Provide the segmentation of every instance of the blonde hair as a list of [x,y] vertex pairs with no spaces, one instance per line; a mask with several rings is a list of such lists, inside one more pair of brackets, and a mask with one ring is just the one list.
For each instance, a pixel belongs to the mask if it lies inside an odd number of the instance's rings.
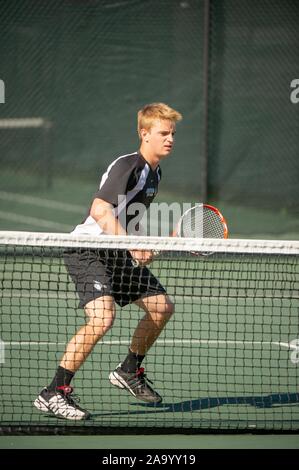
[[137,128],[139,137],[141,138],[141,129],[150,130],[155,120],[169,120],[174,123],[179,121],[182,119],[182,115],[177,111],[173,109],[167,105],[163,103],[151,103],[153,104],[148,104],[143,107],[138,113],[138,126]]

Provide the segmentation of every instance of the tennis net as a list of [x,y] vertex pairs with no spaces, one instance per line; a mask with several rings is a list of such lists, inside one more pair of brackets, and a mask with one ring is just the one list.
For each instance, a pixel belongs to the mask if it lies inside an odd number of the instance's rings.
[[[227,240],[201,240],[160,237],[107,237],[94,238],[64,234],[20,232],[0,232],[1,274],[1,295],[0,364],[1,372],[0,425],[1,433],[68,433],[141,432],[145,433],[223,431],[299,431],[299,241]],[[76,374],[72,384],[81,399],[81,405],[91,412],[91,420],[74,422],[43,413],[33,407],[33,403],[42,388],[50,383],[69,340],[85,322],[83,310],[78,308],[78,294],[66,268],[65,253],[105,254],[114,257],[134,249],[149,249],[159,253],[148,267],[165,288],[175,305],[175,313],[146,356],[144,363],[147,374],[163,398],[162,402],[154,405],[135,400],[130,394],[111,385],[108,376],[126,356],[132,335],[142,314],[135,304],[130,304],[123,308],[118,307],[114,324]],[[122,283],[124,294],[129,294],[130,284]],[[130,262],[129,254],[124,263]],[[130,270],[139,269],[129,265]]]

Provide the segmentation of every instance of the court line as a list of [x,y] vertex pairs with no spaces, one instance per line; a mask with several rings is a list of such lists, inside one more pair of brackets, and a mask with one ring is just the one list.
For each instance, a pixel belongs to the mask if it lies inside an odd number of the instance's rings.
[[[43,291],[41,290],[37,291],[29,290],[27,291],[23,290],[19,291],[19,287],[7,289],[5,287],[2,291],[2,298],[10,298],[12,297],[17,298],[42,299],[70,301],[71,300],[77,301],[79,298],[75,291],[65,291],[61,292],[57,291]],[[169,296],[174,299],[175,303],[190,306],[195,304],[200,306],[204,302],[211,302],[214,306],[217,302],[226,301],[230,299],[236,300],[236,295],[219,296],[219,297],[203,295],[188,295],[182,296],[169,293]],[[272,295],[257,295],[248,296],[249,299],[267,299],[265,300],[274,299],[283,299],[284,297],[275,297]],[[28,282],[29,279],[22,278],[22,282]],[[299,297],[294,295],[291,299],[297,300]],[[30,282],[39,282],[38,280],[30,279]],[[188,302],[186,301],[192,298],[192,302]],[[41,274],[52,274],[45,272]],[[16,282],[20,282],[19,278]],[[218,307],[223,307],[223,304]],[[48,281],[43,280],[44,283]],[[6,281],[12,281],[10,279]]]
[[3,211],[0,211],[0,219],[1,219],[13,222],[26,224],[31,226],[35,226],[40,228],[55,229],[55,230],[69,232],[72,228],[72,226],[65,224],[39,218],[28,216],[26,216],[15,213]]
[[21,204],[33,205],[45,208],[47,208],[69,212],[79,213],[86,212],[86,207],[84,206],[73,204],[63,203],[58,201],[31,196],[27,196],[22,194],[6,192],[7,191],[0,191],[0,199],[7,201],[20,203]]
[[[158,339],[154,344],[165,345],[187,345],[194,346],[204,344],[210,346],[217,346],[221,345],[230,346],[252,346],[256,345],[263,346],[272,346],[272,345],[296,350],[299,348],[292,343],[276,341],[255,341],[243,340],[245,341],[237,340],[220,340],[198,339]],[[63,342],[31,341],[23,341],[17,342],[13,341],[9,342],[4,341],[4,346],[51,346],[66,346],[67,343]],[[97,346],[106,345],[129,345],[131,341],[125,340],[104,340],[96,344]]]

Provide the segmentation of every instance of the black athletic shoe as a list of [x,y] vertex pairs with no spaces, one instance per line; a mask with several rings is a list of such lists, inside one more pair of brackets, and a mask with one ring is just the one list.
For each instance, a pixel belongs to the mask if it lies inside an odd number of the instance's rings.
[[50,412],[58,417],[67,419],[72,420],[78,420],[89,419],[90,413],[78,406],[73,395],[72,397],[73,388],[69,386],[63,386],[61,387],[57,387],[56,391],[50,391],[46,388],[43,389],[38,397],[34,402],[34,406],[41,411],[46,412]]
[[155,391],[149,386],[148,382],[153,383],[148,379],[147,379],[143,368],[139,368],[137,372],[131,373],[124,372],[121,368],[121,364],[119,364],[117,368],[109,374],[109,379],[112,384],[122,389],[127,389],[135,398],[143,401],[149,403],[159,403],[162,401],[162,397]]

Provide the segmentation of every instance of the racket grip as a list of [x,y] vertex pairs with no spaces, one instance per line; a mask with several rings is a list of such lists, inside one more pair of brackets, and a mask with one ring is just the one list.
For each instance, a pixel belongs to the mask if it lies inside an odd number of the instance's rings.
[[[133,267],[137,267],[142,266],[138,260],[133,258],[132,259],[132,263]],[[153,256],[153,258],[159,255],[160,253],[160,251],[156,250],[152,250]]]

